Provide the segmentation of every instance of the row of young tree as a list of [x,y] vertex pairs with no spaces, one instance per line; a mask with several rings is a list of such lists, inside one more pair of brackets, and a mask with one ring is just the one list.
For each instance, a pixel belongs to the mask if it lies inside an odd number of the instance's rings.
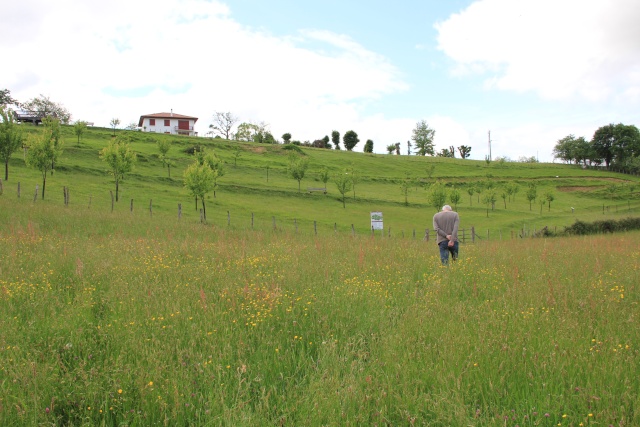
[[620,124],[611,124],[598,128],[589,142],[583,137],[576,137],[572,134],[557,141],[553,151],[554,157],[569,163],[586,166],[592,165],[597,166],[604,164],[607,169],[613,168],[633,173],[640,173],[640,132],[636,126]]

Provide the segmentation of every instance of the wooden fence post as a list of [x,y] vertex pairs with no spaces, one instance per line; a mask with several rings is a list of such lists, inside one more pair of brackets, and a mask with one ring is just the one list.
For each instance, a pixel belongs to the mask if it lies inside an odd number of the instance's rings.
[[227,211],[228,226],[230,226],[230,211]]
[[251,216],[251,227],[253,230],[254,226],[254,213],[252,213]]
[[152,217],[152,199],[150,199],[149,207],[150,217]]
[[315,219],[314,222],[314,234],[317,235],[317,223]]
[[416,236],[415,227],[413,230],[413,236],[412,234],[414,240]]
[[17,187],[17,193],[19,199],[21,196],[21,185],[19,181]]
[[355,236],[355,231],[354,224],[351,224],[352,236]]
[[388,230],[388,236],[390,239],[391,233],[391,227],[389,227]]
[[34,197],[33,201],[34,203],[36,202],[39,191],[39,186],[40,185],[36,184]]
[[182,206],[179,202],[178,205],[178,220],[182,219],[181,218],[182,212]]
[[334,233],[337,233],[337,224],[338,223],[334,222]]
[[425,234],[423,240],[427,242],[429,241],[429,229],[425,229]]
[[472,243],[475,243],[475,228],[473,225],[471,228],[471,237]]
[[133,209],[134,199],[131,199],[130,206],[130,212],[133,212]]

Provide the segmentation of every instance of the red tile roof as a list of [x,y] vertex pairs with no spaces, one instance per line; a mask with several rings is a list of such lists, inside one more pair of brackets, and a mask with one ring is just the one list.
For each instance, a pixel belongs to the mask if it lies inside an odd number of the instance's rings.
[[138,126],[141,127],[143,124],[144,118],[148,118],[169,119],[174,118],[179,119],[194,120],[194,124],[198,119],[197,117],[183,115],[175,113],[170,113],[164,112],[162,113],[157,113],[144,115],[140,116],[139,122]]

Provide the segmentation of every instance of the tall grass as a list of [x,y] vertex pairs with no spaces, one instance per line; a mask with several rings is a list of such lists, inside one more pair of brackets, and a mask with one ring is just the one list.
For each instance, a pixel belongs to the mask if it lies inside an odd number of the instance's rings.
[[639,370],[638,286],[640,271],[639,234],[491,242],[462,246],[460,261],[447,268],[439,265],[437,246],[420,240],[335,234],[318,237],[304,233],[209,226],[132,215],[89,213],[46,204],[12,203],[0,199],[0,425],[203,425],[314,425],[559,426],[600,425],[632,426],[640,424],[638,412]]

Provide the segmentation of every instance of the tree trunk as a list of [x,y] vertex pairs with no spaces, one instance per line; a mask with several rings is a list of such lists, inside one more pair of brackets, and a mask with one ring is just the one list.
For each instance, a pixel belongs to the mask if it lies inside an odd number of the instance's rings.
[[44,171],[43,176],[43,180],[42,195],[42,199],[43,201],[45,197],[45,193],[46,175],[46,171]]
[[203,217],[206,224],[206,209],[204,197],[202,197],[203,214]]
[[117,203],[119,199],[118,192],[119,194],[119,181],[116,177],[115,181],[116,187],[116,195],[115,199]]
[[9,159],[8,157],[5,161],[5,181],[8,181],[8,165]]

